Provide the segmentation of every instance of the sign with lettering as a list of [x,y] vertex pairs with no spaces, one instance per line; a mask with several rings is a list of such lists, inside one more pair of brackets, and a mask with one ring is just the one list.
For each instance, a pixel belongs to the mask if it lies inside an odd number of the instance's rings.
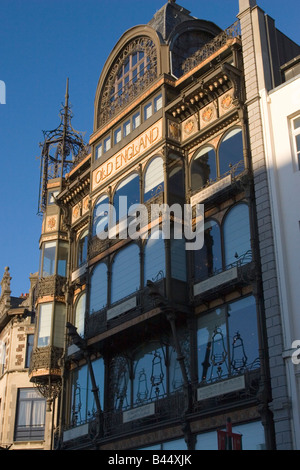
[[93,172],[93,190],[102,184],[106,182],[106,180],[114,176],[128,165],[139,157],[157,143],[162,137],[162,119],[148,129],[119,152],[111,157]]
[[154,414],[155,414],[155,403],[151,403],[140,407],[126,411],[123,414],[123,423],[125,423],[139,419],[150,416]]

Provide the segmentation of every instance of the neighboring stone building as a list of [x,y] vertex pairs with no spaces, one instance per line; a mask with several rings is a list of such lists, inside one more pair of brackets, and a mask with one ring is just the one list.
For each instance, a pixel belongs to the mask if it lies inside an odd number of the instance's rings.
[[[291,395],[283,357],[286,319],[281,306],[281,289],[274,237],[277,208],[272,210],[265,145],[267,129],[262,117],[261,96],[284,81],[285,64],[299,55],[299,47],[275,28],[274,22],[251,0],[240,0],[238,21],[223,31],[212,22],[196,19],[185,8],[169,0],[147,25],[133,27],[123,34],[106,61],[97,86],[94,111],[94,130],[87,147],[71,126],[68,87],[60,127],[44,135],[40,195],[40,207],[43,217],[40,276],[36,297],[37,325],[29,373],[31,382],[37,385],[48,401],[48,422],[53,416],[53,447],[63,449],[148,449],[197,450],[218,448],[218,431],[231,419],[235,433],[242,435],[243,449],[295,449],[298,425],[290,408]],[[204,204],[204,247],[195,249],[187,231],[197,227],[197,204]],[[170,219],[170,234],[165,233],[162,214],[152,212],[155,204],[175,205],[177,211]],[[126,216],[129,208],[137,204],[142,215],[137,225],[132,212],[129,221]],[[192,220],[188,223],[183,211],[184,203],[193,207]],[[187,238],[178,237],[178,226]]]
[[46,429],[49,423],[46,424],[45,401],[29,380],[28,372],[35,330],[34,297],[34,289],[38,279],[38,275],[31,275],[30,280],[31,284],[29,294],[21,297],[12,297],[10,287],[10,274],[8,266],[5,270],[1,284],[0,309],[0,430],[0,448],[13,450],[34,449],[50,449],[51,445],[50,441],[47,442],[47,434]]

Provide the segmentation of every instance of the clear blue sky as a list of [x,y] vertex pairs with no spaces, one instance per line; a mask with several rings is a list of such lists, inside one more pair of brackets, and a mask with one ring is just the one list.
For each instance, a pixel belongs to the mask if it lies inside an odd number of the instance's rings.
[[[98,80],[103,66],[114,45],[125,31],[135,25],[148,23],[156,11],[166,4],[165,0],[0,0],[0,79],[6,83],[6,105],[0,105],[0,146],[1,168],[0,193],[0,280],[5,266],[9,265],[12,278],[12,295],[16,296],[29,291],[29,273],[38,271],[39,257],[39,239],[41,231],[41,219],[37,215],[39,180],[39,143],[43,138],[42,130],[55,129],[59,123],[59,110],[64,99],[66,78],[70,79],[70,98],[73,108],[73,128],[85,133],[87,142],[92,132],[94,97]],[[235,22],[238,11],[238,0],[177,0],[179,4],[189,10],[193,16],[212,21],[223,29]],[[275,19],[277,28],[296,42],[300,43],[299,19],[300,9],[300,0],[258,0],[258,5],[268,14]]]

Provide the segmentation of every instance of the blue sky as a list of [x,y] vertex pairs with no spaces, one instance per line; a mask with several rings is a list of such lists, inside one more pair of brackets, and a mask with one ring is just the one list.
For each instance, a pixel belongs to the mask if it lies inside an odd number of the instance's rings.
[[[12,278],[12,295],[17,296],[29,291],[29,274],[38,271],[39,257],[39,239],[41,231],[41,218],[37,216],[39,181],[39,143],[43,138],[42,130],[52,130],[59,124],[59,110],[64,99],[66,78],[70,79],[70,96],[74,117],[72,122],[75,129],[84,132],[87,142],[92,132],[94,99],[97,83],[103,66],[114,45],[125,31],[135,25],[148,23],[156,11],[163,6],[166,0],[38,0],[0,0],[0,79],[6,83],[6,105],[0,105],[0,147],[1,169],[0,196],[1,207],[0,216],[0,280],[5,266],[9,266]],[[223,29],[235,22],[238,11],[238,0],[212,0],[208,2],[197,0],[177,0],[179,4],[189,10],[193,16],[214,22]],[[300,43],[299,19],[300,9],[300,0],[258,0],[258,5],[268,14],[275,19],[277,28],[296,42]]]

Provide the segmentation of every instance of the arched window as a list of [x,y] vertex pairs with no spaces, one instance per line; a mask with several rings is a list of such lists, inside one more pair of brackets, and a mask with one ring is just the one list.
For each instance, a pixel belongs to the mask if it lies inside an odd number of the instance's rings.
[[106,229],[109,221],[109,199],[107,195],[101,195],[96,202],[94,209],[93,216],[93,231],[92,233],[93,237],[100,234],[102,232]]
[[107,304],[107,267],[105,263],[97,264],[92,273],[91,279],[90,296],[90,301],[89,310],[90,314],[99,311],[104,308]]
[[219,150],[219,168],[220,176],[226,173],[235,165],[239,162],[243,160],[243,145],[242,130],[239,128],[235,128],[227,133],[223,138],[220,145]]
[[209,220],[205,222],[204,229],[204,244],[202,248],[194,252],[194,273],[195,279],[199,280],[203,280],[214,274],[217,271],[222,268],[222,256],[221,239],[220,228],[217,222],[213,220]]
[[112,303],[116,302],[139,290],[140,286],[140,264],[139,247],[134,243],[119,251],[116,255],[113,262],[112,268],[111,299]]
[[248,204],[240,203],[231,208],[226,216],[223,229],[224,239],[225,264],[226,266],[239,260],[242,262],[249,262],[249,258],[251,255],[250,230],[249,213]]
[[156,157],[149,164],[145,173],[144,184],[144,202],[145,202],[164,190],[164,180],[163,165],[163,161],[161,157]]
[[76,305],[75,312],[75,326],[79,335],[82,336],[84,335],[85,312],[86,308],[86,295],[84,292],[79,298]]
[[148,280],[154,282],[166,277],[165,270],[165,247],[162,230],[156,230],[149,238],[145,246],[144,253],[144,282],[146,286]]
[[134,204],[140,204],[140,198],[139,177],[137,173],[133,173],[121,182],[118,186],[115,192],[113,204],[116,212],[116,221],[126,218],[128,213],[128,209]]
[[77,263],[78,267],[79,267],[84,264],[87,260],[88,248],[88,230],[85,230],[81,235],[79,239],[78,246],[78,256]]
[[216,155],[215,151],[212,147],[206,146],[198,151],[193,160],[191,166],[191,188],[193,192],[200,189],[207,184],[208,181],[217,179]]

